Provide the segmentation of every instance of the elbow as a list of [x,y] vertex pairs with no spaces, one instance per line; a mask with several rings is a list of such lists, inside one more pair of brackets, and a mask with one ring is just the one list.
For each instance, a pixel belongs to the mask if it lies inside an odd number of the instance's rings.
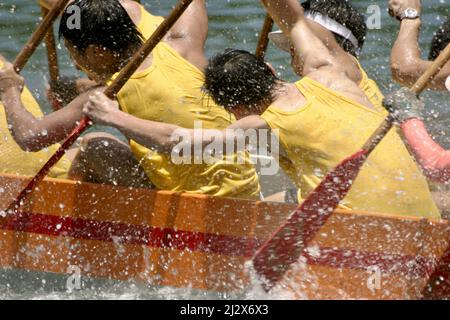
[[391,61],[391,71],[393,80],[400,84],[404,86],[410,86],[415,83],[415,82],[421,74],[417,67],[419,64],[415,62],[409,61]]
[[392,62],[391,65],[391,71],[393,80],[397,82],[397,83],[404,84],[404,75],[405,77],[404,67],[405,66],[400,63],[396,62]]
[[42,150],[42,147],[32,139],[28,139],[30,138],[26,136],[24,137],[15,138],[15,140],[17,144],[23,151],[28,152],[37,152]]
[[35,143],[31,142],[29,139],[25,138],[15,138],[15,141],[20,148],[25,152],[37,152],[41,150],[43,148],[38,147]]
[[33,136],[35,135],[30,134],[30,132],[12,132],[12,135],[16,143],[23,151],[28,152],[36,152],[40,151],[44,148],[43,147],[39,142],[39,137]]

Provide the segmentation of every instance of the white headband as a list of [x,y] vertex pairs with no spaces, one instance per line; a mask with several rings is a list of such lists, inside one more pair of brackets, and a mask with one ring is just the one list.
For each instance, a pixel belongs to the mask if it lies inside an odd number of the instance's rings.
[[450,91],[450,75],[446,80],[445,85],[448,91]]
[[[319,24],[328,30],[332,32],[341,36],[352,43],[358,54],[360,50],[357,38],[354,35],[350,30],[341,24],[334,20],[326,16],[316,12],[306,11],[305,14],[306,18]],[[281,49],[288,52],[290,51],[290,47],[291,45],[289,39],[284,35],[282,31],[276,31],[269,34],[269,38]]]

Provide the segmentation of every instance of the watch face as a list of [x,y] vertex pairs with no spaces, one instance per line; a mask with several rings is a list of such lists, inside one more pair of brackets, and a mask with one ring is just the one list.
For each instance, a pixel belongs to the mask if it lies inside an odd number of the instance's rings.
[[409,8],[405,10],[405,17],[408,18],[414,18],[418,17],[418,11],[414,9],[410,8]]

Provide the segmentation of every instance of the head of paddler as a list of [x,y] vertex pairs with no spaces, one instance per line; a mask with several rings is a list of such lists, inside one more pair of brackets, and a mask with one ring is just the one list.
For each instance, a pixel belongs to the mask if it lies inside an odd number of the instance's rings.
[[[308,19],[310,28],[332,51],[334,47],[339,46],[348,53],[358,58],[364,44],[367,31],[367,27],[364,16],[347,0],[309,0],[302,3],[301,4],[305,11],[305,17]],[[301,57],[290,42],[288,38],[280,31],[276,31],[269,35],[270,39],[282,50],[290,53],[292,59],[291,64],[297,75],[303,76],[303,62]]]
[[[119,0],[74,0],[65,10],[61,18],[59,29],[60,38],[63,38],[66,46],[77,68],[85,72],[90,79],[100,83],[104,83],[123,68],[133,55],[143,45],[143,37],[122,5]],[[74,15],[78,15],[78,21],[76,20]],[[77,7],[74,11],[73,6]]]
[[276,73],[273,67],[262,59],[247,51],[234,49],[227,49],[211,58],[205,71],[205,90],[215,102],[234,114],[238,119],[252,115],[261,115],[276,98],[277,89],[283,82],[277,78]]

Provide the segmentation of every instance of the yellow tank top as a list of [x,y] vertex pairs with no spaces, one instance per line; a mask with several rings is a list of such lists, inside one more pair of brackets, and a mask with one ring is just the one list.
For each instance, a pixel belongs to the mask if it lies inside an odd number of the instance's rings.
[[[58,145],[50,147],[38,152],[24,152],[15,142],[9,131],[3,104],[0,101],[0,173],[13,174],[24,176],[33,176],[38,172],[50,157],[57,149]],[[40,117],[43,116],[38,104],[28,89],[24,88],[22,95],[22,102],[27,110],[36,117]],[[52,170],[49,175],[51,178],[66,178],[71,164],[66,158],[63,158]],[[0,60],[0,68],[4,67],[3,64]]]
[[[306,77],[296,83],[297,88],[306,97],[307,102],[303,108],[293,112],[286,112],[273,105],[262,115],[272,129],[279,129],[280,143],[287,154],[288,161],[279,161],[282,167],[299,188],[299,199],[304,199],[316,187],[329,171],[347,157],[359,150],[388,114],[382,107],[383,96],[375,83],[363,71],[363,79],[360,86],[374,106],[375,110],[366,107],[349,99],[317,82]],[[348,195],[341,203],[343,208],[408,216],[414,216],[430,218],[440,218],[440,213],[432,199],[427,182],[405,146],[397,131],[393,129],[376,149],[365,164]]]
[[[187,61],[168,45],[161,42],[152,52],[152,66],[144,71],[135,73],[118,95],[118,100],[123,111],[143,119],[173,124],[186,128],[194,128],[196,121],[201,121],[203,129],[224,129],[236,120],[226,111],[212,102],[202,91],[204,76],[202,72]],[[131,148],[152,182],[158,189],[230,197],[258,199],[260,192],[259,181],[256,171],[247,154],[243,155],[246,164],[236,164],[236,155],[230,158],[224,157],[224,161],[220,161],[212,165],[200,164],[185,164],[177,165],[172,162],[170,155],[159,154],[144,147],[133,141],[130,141]],[[141,23],[138,27],[145,38],[149,37],[161,22],[163,18],[154,16],[142,9]]]

